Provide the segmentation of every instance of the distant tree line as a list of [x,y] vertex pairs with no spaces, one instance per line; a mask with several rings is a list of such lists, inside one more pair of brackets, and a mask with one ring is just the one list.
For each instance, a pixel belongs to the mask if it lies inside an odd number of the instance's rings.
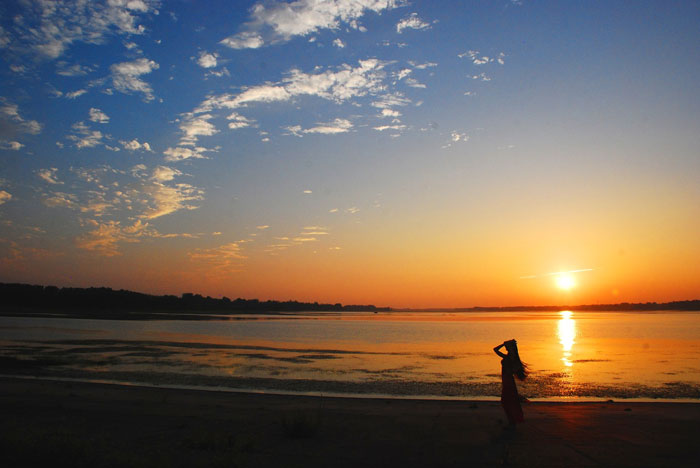
[[109,311],[182,312],[195,313],[200,312],[222,314],[248,312],[289,312],[312,311],[386,311],[390,308],[379,308],[372,305],[350,305],[301,302],[297,301],[261,301],[257,299],[243,299],[239,298],[232,300],[226,297],[219,299],[192,293],[184,293],[180,297],[173,295],[152,295],[125,290],[115,290],[104,287],[76,288],[7,283],[0,283],[0,307],[48,309],[69,309],[73,311],[91,311],[100,312]]

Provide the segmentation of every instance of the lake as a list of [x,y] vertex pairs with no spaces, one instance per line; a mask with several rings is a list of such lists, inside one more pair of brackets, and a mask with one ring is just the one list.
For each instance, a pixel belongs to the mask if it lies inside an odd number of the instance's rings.
[[0,352],[2,356],[35,361],[39,364],[11,369],[3,373],[174,386],[320,394],[385,395],[400,397],[465,398],[497,398],[500,394],[500,361],[491,348],[510,338],[517,338],[522,359],[529,365],[530,374],[526,382],[518,382],[521,393],[531,399],[597,399],[606,398],[700,400],[700,312],[559,312],[513,312],[317,313],[286,315],[240,315],[213,321],[131,321],[0,317]]

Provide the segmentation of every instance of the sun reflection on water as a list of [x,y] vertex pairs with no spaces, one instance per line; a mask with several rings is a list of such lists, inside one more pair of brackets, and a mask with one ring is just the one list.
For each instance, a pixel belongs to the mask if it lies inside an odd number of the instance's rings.
[[558,323],[558,333],[559,341],[562,346],[562,361],[566,367],[572,367],[573,363],[571,359],[572,355],[572,348],[575,343],[576,333],[576,326],[575,321],[572,317],[574,312],[568,311],[560,311],[561,318]]

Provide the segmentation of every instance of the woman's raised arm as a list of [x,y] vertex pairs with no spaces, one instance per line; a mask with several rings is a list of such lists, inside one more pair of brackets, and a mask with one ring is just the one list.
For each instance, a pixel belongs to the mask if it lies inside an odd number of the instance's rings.
[[501,348],[505,346],[505,343],[503,343],[493,348],[494,352],[499,356],[502,358],[505,358],[506,356],[507,355],[499,351],[500,349]]

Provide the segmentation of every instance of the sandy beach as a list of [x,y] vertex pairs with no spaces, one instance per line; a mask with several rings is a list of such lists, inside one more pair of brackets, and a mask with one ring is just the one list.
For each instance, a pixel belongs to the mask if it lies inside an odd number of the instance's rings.
[[0,378],[1,439],[4,466],[70,465],[75,466],[238,466],[242,467],[389,466],[699,466],[700,448],[697,444],[700,404],[676,403],[628,403],[623,401],[591,403],[529,403],[524,405],[526,422],[513,433],[504,429],[504,415],[498,402],[483,402],[337,398],[235,393],[7,378]]

